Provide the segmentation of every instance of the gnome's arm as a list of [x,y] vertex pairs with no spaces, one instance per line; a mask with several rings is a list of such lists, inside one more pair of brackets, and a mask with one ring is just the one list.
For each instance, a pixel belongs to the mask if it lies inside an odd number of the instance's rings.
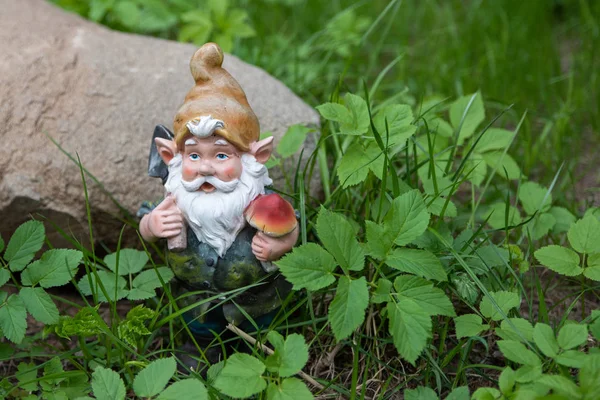
[[249,224],[258,230],[252,242],[252,250],[257,259],[264,262],[277,260],[292,249],[297,240],[299,235],[295,213],[293,207],[279,195],[273,194],[259,196],[248,206],[244,213],[245,217]]

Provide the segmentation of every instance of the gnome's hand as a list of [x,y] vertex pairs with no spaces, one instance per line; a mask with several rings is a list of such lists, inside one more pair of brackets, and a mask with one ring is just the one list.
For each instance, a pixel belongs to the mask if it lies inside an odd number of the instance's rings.
[[184,227],[184,223],[183,216],[180,209],[176,205],[174,197],[169,194],[152,212],[144,216],[140,223],[140,232],[143,238],[150,242],[154,241],[160,238],[171,238],[179,235]]
[[273,261],[277,260],[292,249],[298,238],[299,233],[297,226],[292,232],[280,237],[272,237],[267,235],[263,232],[257,232],[252,241],[252,249],[253,253],[259,261]]

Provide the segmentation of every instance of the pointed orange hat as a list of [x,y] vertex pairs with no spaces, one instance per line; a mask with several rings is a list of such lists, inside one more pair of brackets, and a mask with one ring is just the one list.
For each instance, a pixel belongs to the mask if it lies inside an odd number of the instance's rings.
[[196,51],[190,62],[190,69],[196,84],[188,93],[183,104],[179,109],[174,119],[174,129],[175,141],[180,149],[183,144],[183,138],[190,132],[186,125],[189,121],[197,121],[202,117],[210,116],[214,119],[223,121],[224,126],[216,129],[215,133],[223,137],[243,152],[249,151],[251,143],[259,139],[260,129],[258,119],[250,107],[245,94],[238,83],[222,66],[224,55],[220,47],[214,43],[207,43]]

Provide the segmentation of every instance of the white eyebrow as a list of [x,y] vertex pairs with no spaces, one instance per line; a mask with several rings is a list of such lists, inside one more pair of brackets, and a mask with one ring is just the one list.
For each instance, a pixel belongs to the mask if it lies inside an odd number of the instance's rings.
[[187,139],[184,143],[184,145],[195,145],[198,143],[195,140],[191,139]]
[[215,145],[224,145],[226,146],[230,144],[225,140],[221,139],[220,139],[214,142]]

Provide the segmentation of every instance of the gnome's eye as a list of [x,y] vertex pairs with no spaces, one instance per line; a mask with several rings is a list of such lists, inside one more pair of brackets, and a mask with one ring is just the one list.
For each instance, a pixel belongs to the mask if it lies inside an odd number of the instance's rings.
[[229,158],[228,155],[227,155],[223,153],[220,153],[216,155],[216,158],[220,160],[225,160]]
[[196,161],[200,159],[200,156],[198,155],[199,154],[193,153],[189,155],[189,157],[191,160]]

